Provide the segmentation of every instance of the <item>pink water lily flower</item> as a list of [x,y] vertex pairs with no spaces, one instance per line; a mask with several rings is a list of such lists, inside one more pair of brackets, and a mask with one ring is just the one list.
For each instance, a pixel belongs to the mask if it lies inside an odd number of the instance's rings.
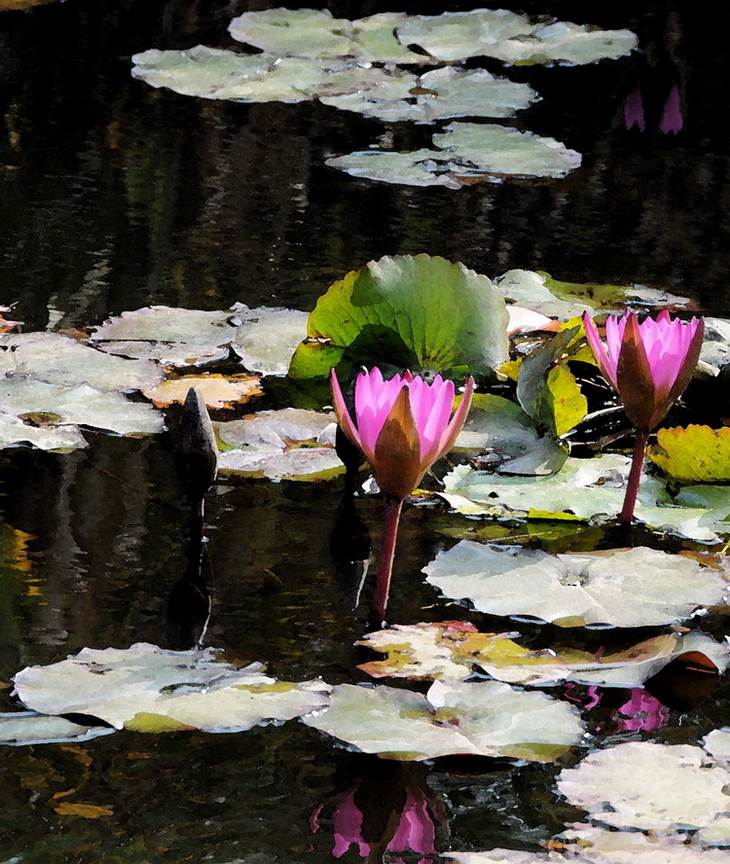
[[603,374],[620,396],[627,415],[639,431],[648,431],[656,427],[688,384],[698,361],[705,325],[701,318],[693,318],[687,322],[677,318],[673,319],[664,309],[655,320],[647,316],[640,324],[634,312],[628,311],[621,317],[609,316],[605,324],[606,342],[602,341],[594,323],[586,313],[583,318],[588,342]]
[[386,498],[401,500],[413,492],[431,466],[452,447],[469,410],[474,383],[472,378],[468,379],[460,405],[452,417],[455,388],[453,382],[436,375],[432,383],[406,372],[385,380],[380,369],[360,372],[355,383],[355,420],[350,417],[334,368],[331,374],[333,401],[339,424],[346,435],[361,451],[373,469],[378,485]]

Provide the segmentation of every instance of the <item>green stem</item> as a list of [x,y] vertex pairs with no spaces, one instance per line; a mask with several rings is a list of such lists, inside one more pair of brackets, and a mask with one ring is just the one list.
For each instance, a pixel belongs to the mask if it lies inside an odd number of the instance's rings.
[[382,546],[378,563],[375,589],[371,604],[369,618],[370,624],[377,627],[383,625],[388,601],[396,543],[403,500],[399,498],[387,500],[385,512],[385,522],[382,540]]
[[619,516],[619,523],[631,523],[633,519],[635,506],[640,482],[646,448],[650,430],[637,430],[636,439],[623,507]]

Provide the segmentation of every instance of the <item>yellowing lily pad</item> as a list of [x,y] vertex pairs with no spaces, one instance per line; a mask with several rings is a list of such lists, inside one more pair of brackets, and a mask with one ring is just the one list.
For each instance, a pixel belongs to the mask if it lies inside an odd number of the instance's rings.
[[303,722],[349,744],[358,750],[388,758],[417,761],[455,754],[466,754],[544,762],[552,761],[580,740],[583,730],[576,711],[565,702],[557,702],[540,693],[516,691],[501,682],[447,683],[436,681],[426,695],[380,685],[372,687],[344,684],[333,687],[330,705],[326,710],[303,718]]
[[429,583],[439,588],[446,596],[466,601],[480,611],[495,615],[526,616],[570,627],[591,624],[600,624],[624,627],[654,626],[688,619],[697,608],[724,603],[729,586],[722,572],[701,565],[697,560],[644,547],[608,552],[565,555],[551,555],[541,550],[489,546],[465,540],[439,555],[424,569]]
[[166,407],[174,403],[184,403],[190,388],[195,387],[201,394],[207,408],[217,409],[229,407],[237,403],[245,403],[257,396],[262,395],[263,391],[260,387],[260,379],[256,376],[245,375],[225,377],[221,375],[210,375],[208,376],[190,376],[165,381],[152,390],[144,391],[144,395],[158,407]]
[[329,685],[313,681],[275,687],[276,680],[264,674],[261,663],[240,669],[222,661],[215,650],[170,651],[145,643],[139,643],[127,649],[83,649],[76,655],[53,665],[28,667],[14,676],[15,690],[23,705],[46,714],[83,714],[98,718],[118,729],[125,727],[152,732],[185,728],[214,732],[244,731],[258,725],[293,718],[325,706],[328,700]]
[[659,429],[657,433],[657,443],[648,448],[647,456],[667,474],[686,483],[730,482],[730,428],[726,427],[714,430],[707,426],[693,424],[685,428],[679,427]]

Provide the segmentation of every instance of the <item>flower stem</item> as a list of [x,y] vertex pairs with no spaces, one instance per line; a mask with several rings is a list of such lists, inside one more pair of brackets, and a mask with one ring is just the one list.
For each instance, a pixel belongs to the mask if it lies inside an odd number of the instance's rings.
[[385,613],[388,602],[393,563],[403,501],[402,497],[386,500],[385,522],[382,540],[382,546],[378,563],[375,589],[370,608],[369,621],[371,625],[378,627],[384,623]]
[[623,506],[619,518],[619,523],[631,523],[633,519],[644,459],[649,434],[649,430],[637,430],[634,450]]

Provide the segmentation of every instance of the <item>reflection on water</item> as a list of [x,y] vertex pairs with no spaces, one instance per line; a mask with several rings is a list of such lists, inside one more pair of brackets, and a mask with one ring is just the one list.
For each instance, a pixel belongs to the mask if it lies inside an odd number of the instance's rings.
[[[633,3],[629,17],[616,3],[592,4],[591,23],[638,29],[647,53],[582,69],[514,68],[512,78],[533,83],[544,97],[528,114],[530,127],[585,153],[583,167],[560,182],[487,184],[460,190],[397,188],[355,180],[323,166],[326,156],[368,146],[384,134],[413,147],[428,130],[382,124],[315,105],[242,105],[190,99],[130,80],[129,56],[144,49],[228,44],[224,27],[232,16],[264,3],[125,0],[115,3],[67,2],[0,14],[0,283],[0,304],[20,300],[14,314],[33,328],[92,325],[115,313],[153,303],[220,309],[235,301],[309,309],[330,281],[385,254],[431,252],[494,276],[512,267],[544,269],[565,280],[641,283],[689,294],[713,312],[729,315],[728,151],[716,108],[725,104],[727,77],[719,30],[687,4]],[[351,611],[371,540],[379,547],[380,503],[339,497],[341,481],[315,486],[220,479],[207,498],[207,563],[198,544],[188,559],[189,510],[176,477],[171,440],[123,440],[98,435],[89,450],[60,455],[5,450],[0,457],[0,682],[27,664],[51,662],[86,645],[125,647],[140,639],[163,645],[198,638],[210,594],[212,614],[204,640],[240,659],[266,659],[279,677],[352,680],[363,623]],[[117,734],[82,745],[3,749],[0,856],[23,862],[243,861],[254,864],[330,861],[334,846],[345,860],[417,860],[437,849],[534,848],[579,816],[551,788],[557,767],[528,766],[471,774],[352,758],[299,723],[231,736]],[[624,690],[604,710],[624,716],[622,735],[652,734],[658,740],[691,741],[728,721],[726,683],[693,678],[697,698],[681,700],[689,685],[662,679],[631,699]],[[398,551],[399,582],[389,612],[396,621],[442,620],[462,615],[423,584],[420,569],[440,546],[433,512],[410,507],[405,515]],[[585,21],[584,3],[526,3],[519,8],[533,13],[556,10],[566,20]],[[338,16],[373,14],[393,5],[332,3]],[[660,701],[673,708],[666,727]],[[670,103],[676,86],[682,115]]]

